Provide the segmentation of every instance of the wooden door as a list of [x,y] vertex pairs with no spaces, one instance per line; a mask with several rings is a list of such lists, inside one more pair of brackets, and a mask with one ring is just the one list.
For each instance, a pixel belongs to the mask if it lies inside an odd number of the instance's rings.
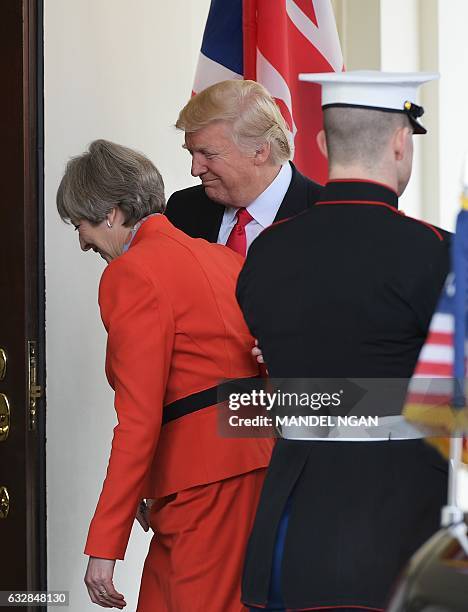
[[[0,3],[0,123],[1,127],[0,170],[0,332],[0,365],[0,590],[43,590],[46,586],[45,500],[44,405],[43,389],[44,377],[43,271],[42,172],[42,96],[40,92],[42,81],[42,2],[34,0],[7,0]],[[6,355],[6,368],[1,369]]]

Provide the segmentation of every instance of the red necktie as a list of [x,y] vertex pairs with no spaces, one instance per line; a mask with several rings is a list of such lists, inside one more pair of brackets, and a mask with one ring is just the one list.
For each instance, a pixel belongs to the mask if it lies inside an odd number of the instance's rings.
[[232,229],[227,241],[226,245],[244,257],[246,256],[247,248],[247,244],[245,226],[251,222],[253,218],[245,208],[239,208],[236,214],[237,219],[236,223]]

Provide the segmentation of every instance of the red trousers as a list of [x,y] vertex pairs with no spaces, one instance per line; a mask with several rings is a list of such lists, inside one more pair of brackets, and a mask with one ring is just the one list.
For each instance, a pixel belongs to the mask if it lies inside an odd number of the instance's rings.
[[144,567],[138,603],[137,612],[239,612],[245,609],[240,601],[240,584],[246,545],[252,526],[266,470],[261,469],[211,484],[194,487],[156,501],[151,510],[150,523],[154,533]]

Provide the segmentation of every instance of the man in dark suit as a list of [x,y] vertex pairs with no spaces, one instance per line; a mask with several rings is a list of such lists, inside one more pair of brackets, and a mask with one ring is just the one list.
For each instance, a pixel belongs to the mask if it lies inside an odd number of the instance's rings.
[[192,156],[192,175],[200,178],[203,184],[175,192],[168,200],[166,214],[174,225],[191,236],[227,245],[244,255],[252,242],[263,230],[274,222],[292,217],[310,207],[319,197],[321,186],[302,175],[289,160],[293,157],[293,146],[287,126],[276,104],[264,87],[254,81],[232,80],[215,84],[193,97],[181,111],[175,127],[185,131],[185,147]]
[[[238,281],[237,296],[252,335],[258,339],[271,378],[341,379],[347,394],[346,378],[404,380],[411,376],[448,269],[449,260],[446,237],[438,229],[398,212],[398,196],[403,193],[412,172],[413,134],[426,132],[417,119],[423,112],[414,102],[417,86],[435,75],[349,72],[344,74],[308,75],[311,81],[322,83],[325,129],[319,136],[319,144],[329,157],[330,178],[319,200],[309,211],[265,231],[251,247]],[[255,609],[272,610],[383,610],[394,580],[414,551],[439,528],[440,510],[446,499],[447,464],[397,413],[395,436],[377,428],[333,438],[327,428],[315,436],[290,429],[277,443],[268,470],[246,556],[243,583],[243,602]],[[381,393],[371,407],[378,416],[385,394]]]

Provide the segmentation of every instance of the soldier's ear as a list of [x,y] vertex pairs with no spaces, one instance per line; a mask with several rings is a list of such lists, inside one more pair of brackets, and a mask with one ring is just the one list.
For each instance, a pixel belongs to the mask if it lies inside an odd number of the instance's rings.
[[404,159],[409,145],[409,141],[412,137],[412,130],[408,127],[401,127],[395,131],[392,141],[394,156],[396,161],[401,161]]
[[317,133],[316,140],[317,144],[320,151],[324,156],[324,157],[328,159],[328,151],[326,139],[325,132],[326,131],[322,130]]

